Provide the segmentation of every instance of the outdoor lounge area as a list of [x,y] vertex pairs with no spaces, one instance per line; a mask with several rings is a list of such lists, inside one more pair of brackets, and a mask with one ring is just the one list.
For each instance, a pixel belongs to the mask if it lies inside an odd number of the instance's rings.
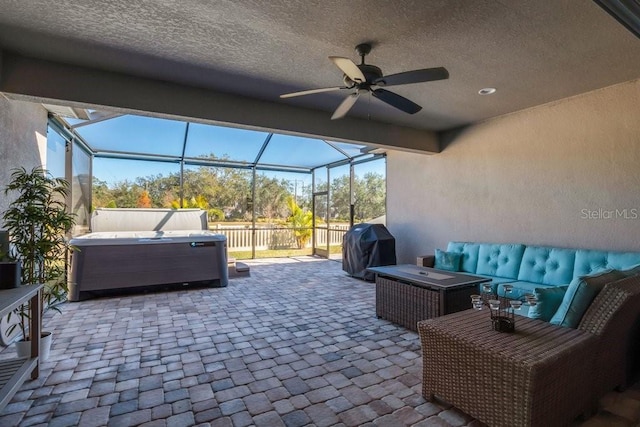
[[[0,313],[0,427],[61,426],[235,426],[640,427],[640,114],[640,6],[638,0],[483,0],[313,1],[90,0],[67,2],[0,0]],[[394,243],[389,265],[364,266],[373,253],[363,249],[349,271],[343,236],[360,223],[383,225]],[[353,273],[373,276],[374,283],[349,276]],[[195,221],[169,224],[187,214]]]
[[[385,426],[479,426],[483,425],[450,405],[425,401],[421,394],[422,356],[418,334],[375,317],[375,287],[371,283],[346,276],[336,261],[305,257],[294,259],[251,260],[252,277],[231,280],[228,288],[209,288],[127,295],[65,304],[61,313],[47,318],[44,324],[62,338],[56,339],[48,361],[42,363],[40,379],[26,383],[0,415],[0,426],[48,426],[125,426],[134,425],[157,426],[302,426],[306,425]],[[640,388],[633,387],[624,393],[610,393],[601,403],[601,412],[585,422],[575,422],[573,426],[630,426],[640,420]],[[0,351],[0,360],[13,356],[10,348]]]

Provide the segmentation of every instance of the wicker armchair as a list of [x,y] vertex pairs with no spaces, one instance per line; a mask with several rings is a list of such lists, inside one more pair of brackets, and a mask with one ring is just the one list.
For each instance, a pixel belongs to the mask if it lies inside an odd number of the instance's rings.
[[607,285],[601,292],[588,309],[580,323],[578,329],[594,334],[599,338],[598,350],[596,357],[594,376],[594,394],[596,399],[610,391],[616,388],[624,388],[630,385],[636,378],[638,367],[638,346],[640,319],[640,276],[635,276]]
[[487,312],[470,310],[419,322],[418,326],[423,352],[423,396],[429,400],[437,396],[483,422],[493,426],[555,426],[567,425],[578,416],[592,411],[598,399],[606,392],[616,387],[626,385],[630,368],[629,350],[631,333],[640,313],[640,277],[636,276],[607,285],[593,302],[577,329],[564,328],[541,321],[518,316],[516,320],[516,332],[511,334],[492,331]]

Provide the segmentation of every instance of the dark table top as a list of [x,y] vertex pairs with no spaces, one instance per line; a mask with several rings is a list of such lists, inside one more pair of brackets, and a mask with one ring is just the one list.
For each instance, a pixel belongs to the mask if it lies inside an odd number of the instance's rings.
[[400,265],[395,265],[375,267],[368,268],[367,270],[383,276],[406,280],[417,285],[447,289],[466,286],[490,281],[492,279],[472,275],[418,266],[410,264],[402,264]]

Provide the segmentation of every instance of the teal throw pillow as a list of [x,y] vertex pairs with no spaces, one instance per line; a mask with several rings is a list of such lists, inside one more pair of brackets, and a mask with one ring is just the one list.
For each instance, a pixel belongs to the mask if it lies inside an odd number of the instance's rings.
[[567,327],[576,328],[591,303],[606,284],[625,278],[625,276],[622,272],[614,270],[605,270],[593,275],[574,278],[570,284],[564,296],[562,303],[550,321],[550,323]]
[[447,252],[436,248],[435,253],[435,259],[434,268],[437,269],[446,270],[456,272],[460,271],[460,266],[462,257],[462,253],[452,252]]
[[569,286],[553,286],[555,287],[543,288],[535,288],[534,293],[537,300],[536,305],[530,308],[528,312],[528,317],[535,319],[539,319],[544,321],[549,322],[558,309],[563,300],[565,294]]

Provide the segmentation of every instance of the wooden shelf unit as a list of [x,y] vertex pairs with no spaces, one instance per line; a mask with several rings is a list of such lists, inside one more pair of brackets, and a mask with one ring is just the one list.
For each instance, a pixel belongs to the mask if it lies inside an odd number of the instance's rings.
[[7,290],[0,290],[0,318],[5,316],[21,305],[30,302],[30,316],[29,335],[31,343],[31,357],[24,359],[15,359],[0,361],[0,411],[7,405],[13,396],[28,377],[35,380],[39,375],[39,346],[41,329],[40,306],[40,293],[43,285],[29,285]]

